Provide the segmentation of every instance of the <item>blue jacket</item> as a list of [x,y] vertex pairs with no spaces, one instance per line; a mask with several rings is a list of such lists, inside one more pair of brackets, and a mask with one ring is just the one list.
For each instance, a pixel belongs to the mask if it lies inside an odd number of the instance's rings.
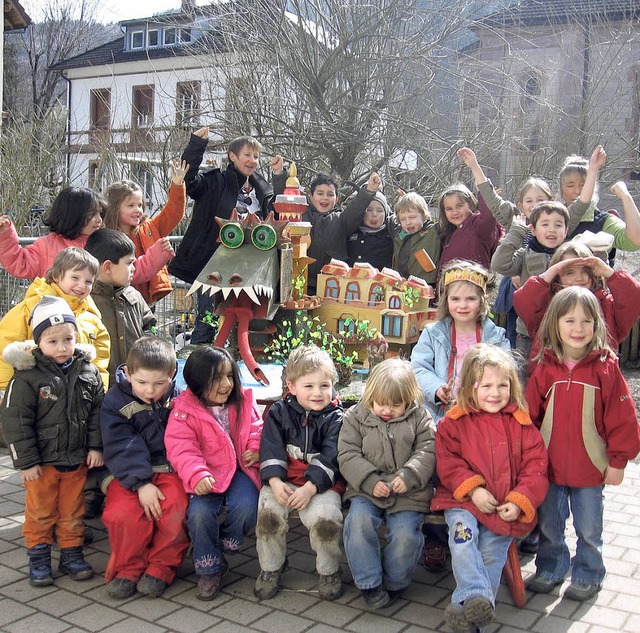
[[[436,392],[442,386],[447,384],[449,363],[452,349],[451,342],[451,327],[452,319],[448,316],[444,321],[440,321],[427,325],[423,331],[418,342],[412,352],[411,363],[415,371],[418,382],[425,398],[424,406],[431,414],[436,425],[445,414],[445,410],[436,399]],[[506,351],[510,351],[511,347],[503,328],[497,326],[487,317],[482,324],[481,342],[496,345]]]
[[105,464],[111,473],[124,488],[135,492],[142,486],[152,481],[155,467],[168,465],[164,441],[164,437],[170,411],[169,403],[181,392],[173,380],[161,403],[146,404],[137,398],[132,392],[131,386],[124,373],[124,365],[120,365],[116,373],[116,383],[109,391],[103,401],[100,418],[103,441],[103,453]]

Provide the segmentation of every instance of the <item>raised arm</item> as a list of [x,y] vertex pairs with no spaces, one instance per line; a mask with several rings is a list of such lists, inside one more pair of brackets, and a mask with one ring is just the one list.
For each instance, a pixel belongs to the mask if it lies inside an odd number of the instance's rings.
[[191,136],[189,142],[182,155],[181,160],[187,163],[189,167],[184,179],[187,193],[192,199],[199,199],[206,189],[206,184],[203,175],[199,170],[208,143],[209,131],[208,127],[203,127],[194,132]]
[[625,232],[626,236],[636,247],[640,248],[640,213],[624,181],[618,181],[612,186],[611,191],[616,195],[623,205],[624,219],[626,226]]
[[355,232],[362,223],[366,210],[374,195],[379,189],[381,182],[378,174],[374,172],[370,176],[367,183],[366,188],[361,188],[357,194],[349,203],[340,215],[340,219],[346,236],[348,236]]

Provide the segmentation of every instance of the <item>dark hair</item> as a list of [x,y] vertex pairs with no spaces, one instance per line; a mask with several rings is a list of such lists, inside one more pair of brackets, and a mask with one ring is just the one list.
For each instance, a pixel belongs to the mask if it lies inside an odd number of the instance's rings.
[[337,195],[340,185],[338,178],[325,173],[318,173],[309,186],[310,194],[311,196],[319,185],[332,185],[334,188]]
[[228,403],[239,404],[242,398],[241,382],[237,363],[226,349],[217,347],[205,346],[199,346],[188,357],[183,370],[183,376],[186,383],[194,395],[198,398],[207,406],[209,405],[205,398],[206,394],[215,383],[221,379],[226,362],[230,363],[233,374],[234,385],[228,399]]
[[145,336],[137,340],[130,349],[127,356],[126,363],[127,370],[130,375],[141,369],[155,371],[163,371],[172,377],[176,374],[177,364],[176,356],[173,346],[170,342],[160,338],[152,336]]
[[112,229],[99,229],[89,236],[85,245],[85,250],[95,257],[100,264],[109,261],[118,264],[121,258],[135,254],[135,245],[129,237],[120,231]]
[[104,200],[100,194],[87,188],[77,187],[67,187],[58,194],[47,214],[42,220],[45,226],[49,227],[50,232],[56,233],[67,239],[73,240],[79,237],[90,218],[97,213],[103,214],[104,206]]
[[559,202],[551,200],[549,201],[541,202],[534,206],[530,213],[529,219],[529,223],[535,228],[542,215],[549,215],[553,213],[556,213],[564,218],[565,227],[567,227],[570,220],[570,216],[566,206]]

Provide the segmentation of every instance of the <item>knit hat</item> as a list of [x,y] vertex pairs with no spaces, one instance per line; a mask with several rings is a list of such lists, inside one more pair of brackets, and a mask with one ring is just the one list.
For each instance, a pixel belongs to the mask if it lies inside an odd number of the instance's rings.
[[382,205],[384,211],[385,217],[383,222],[381,226],[375,229],[368,227],[364,222],[364,218],[360,226],[360,230],[365,233],[377,233],[381,231],[386,230],[386,223],[391,214],[391,210],[385,196],[381,192],[377,191],[373,197],[372,202],[375,201]]
[[66,323],[71,323],[77,328],[75,316],[68,303],[62,298],[48,295],[43,297],[35,307],[31,316],[34,342],[38,343],[40,338],[46,329],[54,325]]

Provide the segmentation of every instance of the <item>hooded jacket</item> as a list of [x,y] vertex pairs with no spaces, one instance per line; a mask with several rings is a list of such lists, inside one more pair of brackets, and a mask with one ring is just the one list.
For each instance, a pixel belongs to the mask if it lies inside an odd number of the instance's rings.
[[[524,536],[536,525],[536,510],[542,503],[548,490],[547,469],[547,454],[541,434],[532,423],[529,415],[512,403],[496,414],[482,411],[469,413],[455,405],[439,424],[436,436],[436,457],[439,482],[431,506],[431,510],[444,510],[452,508],[462,508],[472,513],[480,523],[496,534],[515,537]],[[478,486],[486,488],[499,503],[512,502],[522,510],[519,519],[513,522],[505,522],[497,513],[487,514],[480,511],[470,498],[469,493]]]
[[248,469],[243,465],[242,455],[246,450],[259,451],[263,423],[251,390],[243,390],[242,400],[239,409],[233,404],[228,404],[230,436],[215,418],[210,408],[205,406],[197,396],[188,388],[174,400],[165,435],[165,444],[169,461],[180,477],[186,493],[194,493],[194,489],[198,482],[205,477],[212,477],[214,481],[212,492],[219,494],[226,492],[238,467],[252,480],[259,490],[261,486],[258,463]]
[[348,265],[352,266],[357,263],[368,263],[379,270],[391,267],[393,258],[393,237],[395,218],[384,195],[379,191],[374,194],[373,201],[378,201],[384,209],[384,221],[379,229],[372,229],[364,225],[364,219],[356,231],[349,236],[347,243]]
[[[421,278],[431,285],[436,285],[437,279],[438,263],[440,259],[442,245],[437,230],[437,225],[429,217],[424,223],[421,229],[413,234],[403,235],[398,224],[395,232],[394,245],[393,268],[399,272],[401,276],[407,278],[411,275]],[[416,253],[424,249],[437,267],[429,273],[424,270],[416,258]]]
[[3,357],[16,370],[5,394],[4,407],[0,413],[5,437],[16,469],[25,470],[37,465],[77,466],[86,460],[88,450],[102,450],[99,416],[104,394],[104,389],[97,369],[90,361],[95,357],[95,349],[89,345],[77,345],[70,365],[65,373],[51,358],[44,356],[33,340],[11,343],[3,352]]
[[[431,478],[435,470],[435,427],[428,413],[420,406],[412,405],[398,418],[385,422],[368,409],[362,401],[346,412],[338,441],[338,461],[341,473],[347,482],[347,489],[343,497],[344,502],[355,496],[364,497],[376,506],[390,512],[411,511],[427,513],[433,492]],[[390,484],[396,476],[402,477],[408,489],[406,493],[398,495],[392,492],[387,498],[373,497],[373,488],[379,480]]]

